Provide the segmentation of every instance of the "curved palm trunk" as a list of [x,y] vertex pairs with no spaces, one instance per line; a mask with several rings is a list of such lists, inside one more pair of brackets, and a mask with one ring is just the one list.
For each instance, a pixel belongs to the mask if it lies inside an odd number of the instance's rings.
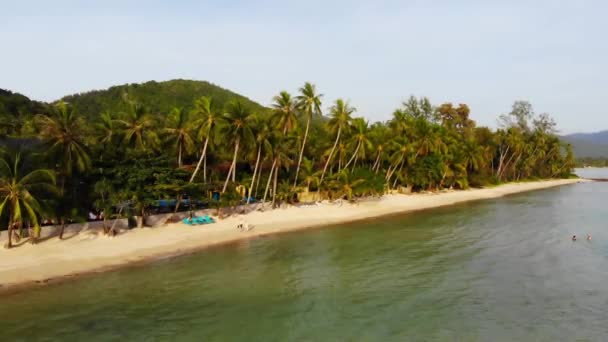
[[321,178],[319,183],[319,187],[320,187],[322,183],[328,166],[332,158],[334,152],[336,148],[339,141],[340,136],[341,132],[341,127],[340,127],[337,135],[336,140],[329,155],[323,170]]
[[[403,157],[399,168],[399,172],[400,174],[402,170],[405,162],[405,158]],[[395,180],[392,187],[394,189],[398,180],[398,177],[395,177]],[[396,172],[396,167],[393,171],[393,175],[395,170]]]
[[361,141],[359,141],[356,148],[354,153],[353,155],[344,167],[344,169],[347,169],[350,164],[353,160],[355,160],[361,145]]
[[246,205],[247,204],[249,204],[256,177],[259,163],[261,155],[261,146],[262,148],[261,144],[258,149],[257,157],[253,175],[250,188],[249,190],[249,194],[247,197]]
[[206,154],[206,150],[208,145],[210,134],[211,127],[210,127],[207,134],[207,137],[206,137],[203,149],[201,156],[193,173],[189,182],[192,183],[198,172],[203,161],[203,159],[205,159]]
[[[226,191],[228,183],[230,179],[231,174],[234,173],[235,175],[236,171],[235,168],[238,151],[239,147],[240,140],[238,137],[235,144],[235,149],[232,164],[223,187],[222,194]],[[234,180],[234,175],[233,178]]]
[[305,133],[303,140],[299,158],[295,175],[294,184],[294,189],[297,185],[298,177],[301,164],[303,156],[305,145],[307,140],[307,136],[309,131],[309,127],[311,118],[309,115],[307,122]]
[[378,151],[378,155],[376,156],[376,160],[374,161],[374,165],[372,167],[372,171],[376,171],[377,174],[378,172],[376,170],[376,166],[380,161],[380,151]]
[[271,180],[272,180],[273,173],[276,163],[276,159],[275,159],[272,164],[268,179],[266,187],[264,193],[262,204],[264,204],[266,201],[267,195]]

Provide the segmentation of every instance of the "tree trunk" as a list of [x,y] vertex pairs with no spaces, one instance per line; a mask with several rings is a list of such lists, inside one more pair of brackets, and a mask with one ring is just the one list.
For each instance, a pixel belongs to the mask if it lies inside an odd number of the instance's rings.
[[339,141],[340,136],[341,132],[341,127],[340,127],[337,135],[336,140],[329,155],[323,170],[321,178],[319,183],[319,187],[320,187],[323,181],[325,173],[330,162],[336,147]]
[[372,171],[375,171],[376,175],[378,171],[377,172],[376,168],[379,163],[380,159],[380,155],[381,155],[380,151],[378,151],[376,160],[375,161],[372,167]]
[[60,230],[59,239],[62,240],[63,238],[63,236],[65,228],[65,220],[66,219],[62,218],[60,220],[61,227]]
[[[8,241],[6,247],[8,249],[12,248],[12,241],[13,219],[13,214],[11,213],[10,215],[8,227]],[[11,209],[15,207],[14,206],[13,204]]]
[[277,183],[279,170],[279,167],[275,167],[276,169],[274,175],[273,193],[272,202],[272,208],[275,208],[276,202]]
[[223,187],[222,193],[224,193],[226,191],[229,180],[232,172],[236,173],[235,167],[236,163],[237,156],[239,147],[239,138],[237,138],[235,145],[235,147],[233,159],[232,164],[226,179],[225,183]]
[[207,181],[207,156],[205,155],[203,162],[203,180],[205,184]]
[[178,167],[181,168],[182,166],[182,146],[180,142],[178,145]]
[[261,155],[261,149],[262,145],[260,145],[258,149],[258,150],[255,167],[254,168],[254,173],[252,179],[251,184],[247,198],[246,204],[249,204],[250,202],[250,198],[252,197],[252,193],[256,177],[259,163]]
[[143,228],[145,223],[145,209],[143,208],[142,207],[141,214],[140,218],[138,218],[138,228]]
[[[405,159],[406,158],[402,158],[402,160],[401,164],[399,168],[399,173],[401,173],[404,165]],[[398,180],[398,177],[395,177],[395,180],[393,184],[393,188],[395,188],[396,185]]]
[[268,179],[266,187],[264,193],[262,204],[264,204],[266,200],[269,187],[272,179],[273,173],[276,163],[276,159],[275,159],[272,164]]
[[210,133],[211,128],[210,126],[205,141],[203,149],[201,156],[193,173],[189,182],[192,183],[198,172],[202,163],[202,162],[206,155],[206,151],[208,144]]
[[309,130],[309,128],[311,117],[309,116],[307,120],[307,123],[305,133],[303,140],[299,158],[295,175],[294,184],[294,189],[297,185],[298,177],[301,164],[306,141]]
[[116,233],[115,232],[115,226],[118,221],[119,220],[124,207],[121,206],[120,210],[119,208],[118,216],[114,221],[109,231],[112,235],[113,237]]
[[356,157],[358,153],[361,143],[360,141],[359,141],[356,148],[354,153],[353,155],[344,167],[344,169],[347,169],[350,164]]
[[257,178],[255,189],[255,192],[254,197],[258,198],[258,194],[259,184],[262,177],[263,169],[262,171],[262,166],[260,166],[260,170],[259,175]]

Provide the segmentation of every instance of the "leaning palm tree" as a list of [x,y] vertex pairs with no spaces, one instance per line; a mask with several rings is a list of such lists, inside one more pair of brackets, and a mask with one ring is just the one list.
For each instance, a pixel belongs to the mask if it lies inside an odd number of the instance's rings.
[[163,131],[167,135],[169,140],[173,142],[177,151],[177,155],[178,167],[182,168],[183,154],[188,153],[192,151],[194,146],[194,140],[191,133],[190,126],[190,114],[186,111],[180,108],[174,108],[173,110],[167,119],[166,126]]
[[44,213],[43,208],[39,201],[36,192],[40,190],[48,192],[55,192],[55,174],[52,170],[44,169],[36,169],[28,172],[21,161],[21,156],[18,152],[14,157],[8,156],[3,156],[0,160],[0,218],[7,210],[9,215],[8,226],[8,241],[6,247],[11,249],[12,243],[13,228],[23,228],[23,222],[26,221],[35,228],[32,240],[39,237],[40,229],[38,217]]
[[287,132],[293,130],[297,123],[296,109],[296,105],[293,99],[289,93],[283,90],[281,93],[273,98],[274,103],[272,105],[274,112],[271,119],[275,122],[277,129],[280,129],[283,133],[284,136]]
[[331,151],[325,164],[321,177],[319,184],[322,184],[327,168],[332,159],[333,155],[335,151],[336,147],[340,141],[341,133],[349,130],[352,119],[352,114],[357,110],[353,107],[352,107],[346,102],[342,99],[338,99],[335,103],[330,109],[330,114],[331,118],[328,123],[328,127],[331,132],[336,132],[336,139]]
[[201,116],[201,118],[192,123],[194,127],[198,127],[199,133],[199,138],[204,138],[204,142],[199,160],[195,169],[189,181],[192,183],[200,169],[201,165],[205,159],[210,139],[216,128],[223,122],[223,118],[219,113],[214,110],[214,106],[212,98],[204,96],[195,101],[194,113]]
[[226,191],[231,174],[234,180],[236,176],[236,165],[240,144],[250,142],[254,140],[252,129],[252,115],[250,111],[242,105],[241,101],[236,101],[229,104],[228,110],[224,115],[225,125],[223,135],[228,138],[232,139],[234,142],[234,153],[232,162],[223,187],[222,194]]
[[306,82],[304,86],[299,89],[300,95],[296,97],[297,102],[297,106],[301,112],[306,116],[306,126],[304,136],[301,144],[301,148],[296,170],[294,182],[294,187],[297,185],[299,172],[309,131],[310,123],[312,119],[313,115],[322,115],[321,108],[321,102],[322,94],[317,94],[315,85],[308,82]]
[[360,156],[365,159],[365,151],[371,149],[372,145],[369,135],[369,128],[367,120],[361,118],[357,118],[353,120],[353,126],[355,133],[352,138],[354,140],[352,141],[356,146],[354,152],[351,158],[347,163],[344,168],[347,169],[351,162],[353,162],[353,171],[357,162],[357,158]]
[[137,104],[130,104],[130,110],[126,113],[124,113],[121,119],[116,120],[122,127],[123,138],[127,146],[141,152],[148,152],[158,146],[158,136],[155,130],[156,126],[156,121],[154,118],[144,107]]

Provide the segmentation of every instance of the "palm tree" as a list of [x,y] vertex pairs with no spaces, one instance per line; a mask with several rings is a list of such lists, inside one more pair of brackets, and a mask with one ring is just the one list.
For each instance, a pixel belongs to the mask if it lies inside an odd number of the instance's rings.
[[[398,137],[392,141],[392,148],[394,151],[390,158],[391,162],[387,171],[386,178],[387,183],[390,185],[390,180],[393,174],[399,169],[400,174],[407,159],[407,155],[410,154],[413,148],[411,143],[407,139],[404,135],[400,137]],[[397,184],[395,183],[393,187]]]
[[95,126],[95,130],[96,142],[103,146],[103,147],[107,147],[111,145],[115,142],[117,134],[116,120],[110,112],[104,112],[100,114],[100,118],[99,122]]
[[354,170],[358,157],[360,156],[364,158],[366,149],[371,149],[372,145],[368,135],[369,133],[368,121],[362,118],[357,118],[353,120],[353,126],[355,133],[352,138],[353,142],[356,146],[353,154],[351,158],[347,163],[344,168],[346,169],[354,159],[353,167],[353,171]]
[[415,157],[422,156],[435,152],[445,152],[448,148],[441,138],[440,134],[437,132],[437,128],[424,119],[417,119],[414,124],[414,136],[416,153]]
[[277,129],[282,130],[284,136],[289,131],[295,128],[297,123],[296,108],[295,103],[293,99],[289,93],[283,90],[281,93],[273,98],[274,103],[272,105],[274,111],[272,119],[276,124]]
[[224,136],[231,138],[234,142],[234,153],[232,163],[223,187],[222,193],[225,193],[231,174],[234,180],[236,176],[236,163],[241,142],[246,143],[254,140],[252,129],[252,114],[244,107],[240,101],[237,101],[230,103],[227,113],[224,114],[224,119],[227,123],[224,127]]
[[267,122],[259,117],[255,116],[253,120],[254,124],[253,123],[255,134],[255,140],[257,147],[257,155],[253,174],[249,191],[249,196],[247,196],[247,204],[249,204],[251,196],[251,191],[253,190],[256,178],[258,175],[258,169],[261,159],[261,154],[263,149],[267,152],[271,152],[272,148],[270,141],[270,137],[272,132]]
[[36,195],[36,191],[40,190],[48,192],[55,192],[55,174],[52,170],[44,169],[36,169],[27,173],[21,160],[21,154],[17,153],[13,158],[6,156],[0,158],[0,217],[4,213],[5,207],[9,212],[8,229],[8,242],[6,248],[12,248],[12,237],[14,228],[21,228],[24,220],[27,220],[30,224],[34,226],[34,234],[33,239],[39,237],[39,233],[40,227],[38,221],[38,217],[45,212]]
[[306,82],[304,86],[299,89],[300,95],[296,97],[297,101],[297,106],[306,118],[306,127],[304,136],[301,144],[301,148],[296,170],[294,182],[294,188],[297,184],[298,178],[300,168],[309,131],[310,123],[313,115],[322,115],[321,108],[321,102],[322,94],[317,94],[315,85],[308,82]]
[[122,125],[122,130],[124,142],[130,147],[141,152],[148,152],[152,149],[156,148],[158,144],[158,136],[155,131],[156,125],[156,121],[152,115],[148,113],[144,107],[137,104],[131,104],[128,112],[123,114],[121,119],[115,121],[121,125]]
[[[91,160],[84,143],[85,137],[85,126],[80,116],[63,102],[59,102],[56,106],[56,111],[51,115],[38,115],[35,117],[36,125],[39,127],[41,139],[49,146],[50,155],[54,157],[59,163],[61,178],[60,196],[62,201],[61,208],[65,209],[66,199],[65,187],[66,181],[75,171],[80,172],[88,171],[91,167]],[[59,210],[61,227],[59,236],[62,240],[65,226],[65,214],[64,210]]]
[[194,146],[194,140],[191,134],[190,127],[190,114],[181,108],[174,108],[173,110],[167,119],[166,126],[163,131],[166,133],[170,140],[174,142],[177,152],[178,167],[182,167],[183,154],[191,152]]
[[199,127],[199,137],[204,137],[205,140],[198,163],[190,179],[192,183],[200,169],[201,165],[206,157],[206,154],[211,136],[217,126],[223,122],[223,117],[213,109],[213,102],[212,98],[206,97],[200,97],[195,103],[195,107],[194,111],[197,115],[201,115],[203,117],[192,124],[196,127]]
[[331,118],[328,123],[328,127],[331,132],[336,132],[336,139],[331,151],[325,164],[321,177],[319,184],[322,184],[327,168],[332,159],[333,155],[338,144],[340,140],[341,133],[349,130],[352,119],[352,114],[357,110],[353,107],[352,107],[346,102],[342,99],[338,99],[335,103],[330,109],[330,114]]
[[81,172],[88,171],[91,167],[91,162],[90,157],[84,143],[85,137],[85,125],[80,116],[63,102],[59,102],[56,106],[56,110],[53,115],[48,115],[40,114],[35,117],[35,121],[40,130],[40,136],[44,142],[48,145],[50,154],[55,156],[60,163],[60,167],[64,176],[70,176],[74,170]]

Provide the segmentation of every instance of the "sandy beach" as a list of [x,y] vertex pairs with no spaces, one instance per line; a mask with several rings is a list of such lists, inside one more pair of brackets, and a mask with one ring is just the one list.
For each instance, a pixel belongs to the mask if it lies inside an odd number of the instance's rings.
[[24,285],[44,284],[52,280],[60,280],[80,274],[103,271],[133,263],[187,253],[211,246],[248,238],[364,219],[385,215],[432,208],[470,201],[495,198],[511,194],[576,183],[584,181],[579,179],[569,179],[507,184],[492,188],[445,192],[432,194],[388,195],[378,199],[367,199],[357,204],[341,203],[329,203],[300,207],[294,207],[252,212],[242,217],[255,228],[250,231],[242,232],[234,229],[241,220],[235,216],[224,219],[214,224],[191,227],[181,223],[171,224],[160,227],[129,230],[116,237],[107,237],[95,232],[80,233],[61,240],[55,237],[36,245],[26,244],[9,250],[0,248],[0,290],[14,289]]

